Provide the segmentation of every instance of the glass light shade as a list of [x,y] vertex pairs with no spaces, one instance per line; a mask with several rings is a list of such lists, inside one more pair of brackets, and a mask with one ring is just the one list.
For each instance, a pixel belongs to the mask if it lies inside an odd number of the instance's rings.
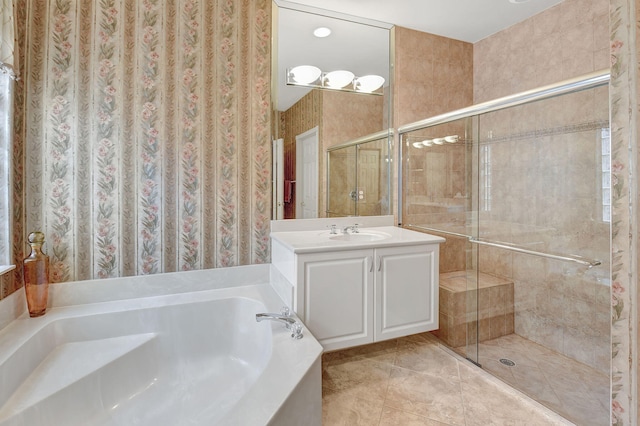
[[433,140],[427,140],[429,139],[425,140],[424,140],[421,142],[423,146],[428,147],[432,146],[433,144]]
[[319,38],[323,38],[328,36],[331,34],[332,30],[326,27],[317,27],[313,32],[314,36]]
[[352,82],[354,78],[354,74],[348,71],[344,70],[339,70],[330,72],[325,75],[325,82],[328,87],[336,89],[339,89],[344,87]]
[[416,148],[422,149],[425,146],[421,143],[423,142],[414,142],[412,145]]
[[456,135],[445,136],[444,140],[449,143],[455,143],[459,140],[459,136],[457,135]]
[[380,88],[384,84],[385,80],[383,77],[376,75],[366,75],[356,79],[356,90],[364,92],[370,93]]
[[290,76],[296,83],[303,84],[310,84],[317,80],[321,74],[321,70],[315,66],[303,65],[301,66],[296,66],[290,70]]
[[434,144],[438,145],[442,145],[445,141],[445,139],[443,138],[434,138],[433,141]]

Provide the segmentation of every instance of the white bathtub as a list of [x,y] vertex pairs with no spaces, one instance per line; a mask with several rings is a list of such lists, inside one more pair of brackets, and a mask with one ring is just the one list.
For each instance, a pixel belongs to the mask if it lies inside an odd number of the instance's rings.
[[44,317],[30,318],[24,314],[0,331],[0,426],[35,425],[287,425],[321,425],[321,382],[320,363],[321,347],[305,327],[303,339],[294,341],[281,323],[255,321],[257,312],[278,312],[283,304],[269,284],[269,265],[256,266],[122,279],[73,283],[51,286],[52,306]]

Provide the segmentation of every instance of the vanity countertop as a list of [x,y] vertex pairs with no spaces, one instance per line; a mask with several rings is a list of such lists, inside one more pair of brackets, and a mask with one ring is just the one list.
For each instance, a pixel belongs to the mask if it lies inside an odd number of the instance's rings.
[[437,244],[445,242],[445,238],[394,226],[377,226],[373,227],[360,228],[357,234],[350,233],[345,235],[339,228],[336,234],[330,234],[330,230],[315,230],[271,232],[271,238],[280,243],[297,254],[373,248],[401,246],[430,243]]

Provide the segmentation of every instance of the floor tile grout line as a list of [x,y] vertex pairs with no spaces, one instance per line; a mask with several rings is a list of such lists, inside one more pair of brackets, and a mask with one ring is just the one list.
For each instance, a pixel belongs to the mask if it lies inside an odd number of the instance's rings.
[[391,367],[389,370],[389,374],[387,378],[387,381],[385,390],[384,397],[380,413],[380,416],[378,420],[378,426],[380,426],[384,412],[384,408],[385,408],[390,384],[391,374],[394,365],[397,358],[398,348],[398,341],[396,338],[396,347],[394,353],[394,358],[392,364],[391,362]]
[[460,397],[462,406],[463,415],[465,426],[467,425],[467,412],[466,408],[465,397],[462,388],[463,385],[460,370],[460,361],[454,358],[454,359],[456,363],[456,367],[458,372]]

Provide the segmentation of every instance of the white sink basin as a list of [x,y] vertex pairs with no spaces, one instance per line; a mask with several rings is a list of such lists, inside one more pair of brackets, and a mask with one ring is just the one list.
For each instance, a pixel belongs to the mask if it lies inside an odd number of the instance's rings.
[[385,233],[359,232],[360,233],[342,234],[329,237],[330,239],[335,240],[344,241],[357,242],[376,241],[385,239],[390,237],[390,235]]

